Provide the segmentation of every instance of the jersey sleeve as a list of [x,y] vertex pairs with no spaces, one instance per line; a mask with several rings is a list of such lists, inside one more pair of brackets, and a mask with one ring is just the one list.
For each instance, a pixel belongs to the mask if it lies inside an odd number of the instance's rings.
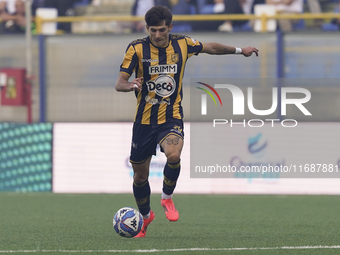
[[132,44],[129,44],[125,53],[125,55],[123,61],[123,62],[120,67],[120,72],[124,72],[131,76],[134,71],[135,71],[138,61],[138,57],[134,47]]
[[186,42],[187,42],[188,52],[188,58],[189,58],[194,55],[198,55],[202,50],[203,48],[203,44],[200,42],[187,36],[185,36]]

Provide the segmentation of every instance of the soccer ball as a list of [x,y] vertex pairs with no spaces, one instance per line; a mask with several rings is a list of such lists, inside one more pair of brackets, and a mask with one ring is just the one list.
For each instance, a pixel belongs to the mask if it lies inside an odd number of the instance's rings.
[[139,211],[131,207],[124,207],[120,209],[119,209],[115,215],[113,219],[113,226],[116,232],[120,235],[124,237],[130,238],[136,236],[141,230],[143,226],[143,218]]

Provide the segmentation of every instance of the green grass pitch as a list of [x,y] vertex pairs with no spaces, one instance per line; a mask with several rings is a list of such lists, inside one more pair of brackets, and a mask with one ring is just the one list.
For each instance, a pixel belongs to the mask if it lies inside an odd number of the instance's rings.
[[266,254],[340,254],[340,196],[294,196],[258,195],[184,195],[176,194],[173,199],[180,214],[178,222],[169,222],[165,217],[164,211],[160,204],[160,195],[152,195],[151,204],[156,216],[154,222],[149,226],[146,238],[138,239],[123,238],[116,234],[112,226],[112,218],[118,209],[125,206],[136,207],[132,194],[85,194],[19,193],[0,193],[0,254],[130,254],[143,254],[147,253],[180,255],[185,254]]

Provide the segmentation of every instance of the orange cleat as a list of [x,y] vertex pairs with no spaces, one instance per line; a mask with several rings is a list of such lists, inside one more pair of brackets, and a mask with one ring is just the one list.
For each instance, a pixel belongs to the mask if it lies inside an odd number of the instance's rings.
[[161,204],[163,207],[165,211],[166,217],[169,221],[177,221],[179,218],[179,214],[173,203],[172,199],[161,199]]
[[151,209],[150,211],[150,215],[148,219],[143,219],[143,226],[140,232],[135,236],[133,237],[136,238],[141,238],[145,237],[148,225],[154,220],[155,216],[154,212]]

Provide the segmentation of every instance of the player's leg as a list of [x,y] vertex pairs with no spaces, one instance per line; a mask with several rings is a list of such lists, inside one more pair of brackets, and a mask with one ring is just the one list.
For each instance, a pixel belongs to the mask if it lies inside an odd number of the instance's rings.
[[180,158],[183,146],[183,140],[181,137],[174,135],[170,135],[164,139],[164,140],[161,144],[162,149],[166,156],[167,162],[164,168],[163,192],[162,198],[171,198],[172,195],[176,186],[177,180],[179,176],[180,172]]
[[148,217],[150,213],[150,196],[151,192],[149,183],[148,179],[149,173],[149,168],[151,159],[151,155],[150,157],[146,159],[144,163],[138,164],[132,164],[133,169],[134,173],[133,178],[133,192],[136,202],[137,205],[141,214],[142,214],[144,218],[148,218]]
[[165,125],[161,134],[163,137],[160,141],[161,150],[166,154],[167,162],[164,168],[164,175],[161,204],[164,208],[167,219],[171,221],[177,221],[179,217],[179,214],[174,205],[172,200],[172,196],[177,183],[178,178],[180,173],[180,159],[183,146],[183,139],[184,135],[183,130],[183,122],[180,120],[168,123]]
[[149,173],[149,168],[151,159],[151,155],[146,161],[141,164],[132,164],[134,172],[133,183],[133,191],[136,202],[140,212],[143,216],[143,226],[140,232],[134,237],[137,238],[145,237],[148,225],[152,222],[155,217],[154,213],[150,208],[150,198],[151,192],[149,183],[148,179]]
[[155,154],[157,142],[155,136],[153,139],[152,129],[150,125],[142,125],[138,123],[134,123],[132,140],[131,149],[130,161],[134,172],[133,181],[133,192],[138,208],[144,219],[143,220],[144,222],[143,227],[139,234],[134,237],[145,237],[146,231],[149,224],[151,223],[155,216],[154,215],[150,208],[150,198],[151,192],[149,183],[148,179],[149,175],[149,168],[152,155]]

